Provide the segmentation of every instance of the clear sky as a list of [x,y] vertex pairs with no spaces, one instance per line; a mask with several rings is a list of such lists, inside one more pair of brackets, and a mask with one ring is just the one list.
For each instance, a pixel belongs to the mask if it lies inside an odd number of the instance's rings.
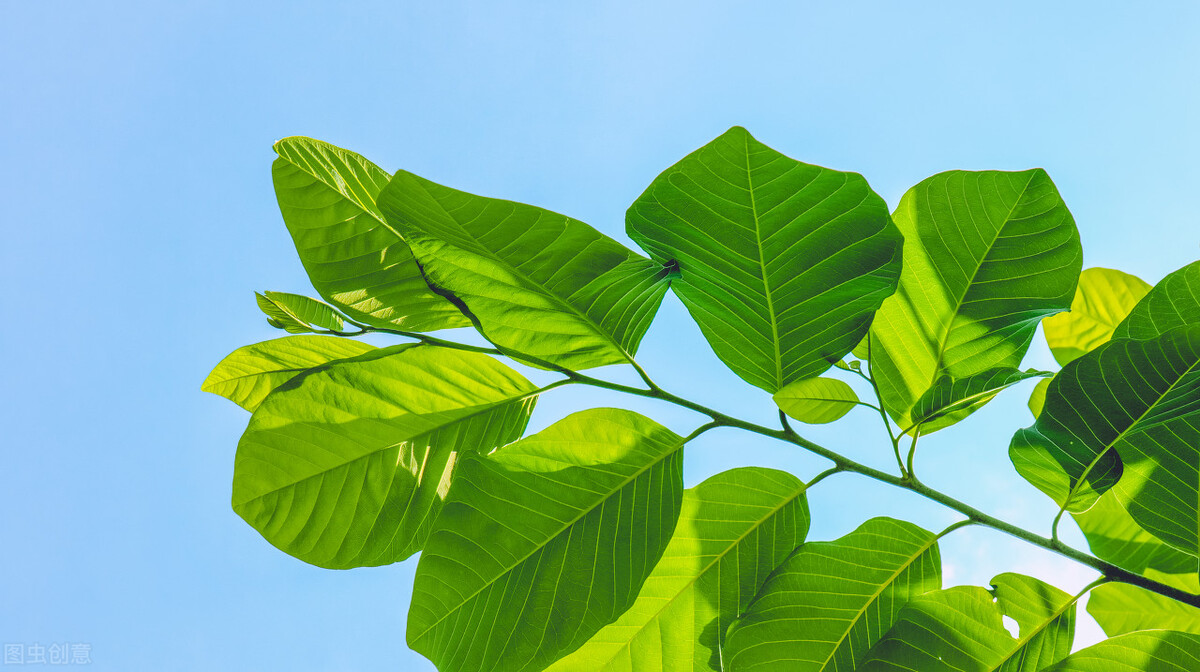
[[[541,205],[582,219],[624,242],[623,211],[659,171],[736,123],[795,159],[862,173],[893,207],[906,188],[933,173],[953,168],[1048,169],[1077,219],[1088,265],[1120,268],[1152,281],[1200,256],[1200,228],[1194,202],[1200,177],[1200,8],[1192,2],[813,2],[375,3],[0,1],[0,308],[5,364],[0,375],[0,641],[20,644],[87,643],[97,670],[432,670],[403,641],[414,559],[391,567],[335,572],[310,567],[277,551],[232,512],[229,503],[235,445],[248,416],[233,404],[198,390],[210,367],[239,345],[277,337],[253,305],[254,289],[312,293],[276,208],[269,174],[274,139],[297,134],[318,137],[460,189]],[[1005,452],[1013,430],[1030,423],[1022,384],[965,423],[928,439],[918,460],[925,481],[1012,521],[1046,532],[1055,508],[1014,473]],[[676,299],[668,297],[642,348],[641,361],[662,384],[746,417],[772,421],[771,400],[721,367]],[[966,528],[943,541],[948,583],[986,583],[999,570],[1023,570],[1073,591],[1091,580],[1088,571],[987,531]],[[813,539],[835,538],[872,515],[891,514],[937,529],[954,519],[939,508],[842,474],[813,489]],[[688,450],[687,484],[739,463],[778,466],[811,477],[822,461],[729,432],[710,432]],[[810,437],[885,469],[891,459],[874,416],[859,411]],[[543,399],[533,423],[540,428],[576,408],[603,403],[637,408],[686,433],[700,422],[688,414],[574,390]],[[1039,336],[1026,365],[1052,365]],[[1081,641],[1095,640],[1095,625],[1080,623]]]

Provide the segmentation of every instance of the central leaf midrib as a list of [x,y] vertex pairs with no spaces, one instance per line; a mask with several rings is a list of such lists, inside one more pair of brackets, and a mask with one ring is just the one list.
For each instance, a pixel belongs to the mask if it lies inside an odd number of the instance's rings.
[[899,575],[910,567],[939,540],[940,536],[934,536],[914,554],[884,582],[880,585],[879,589],[870,596],[867,601],[857,612],[843,634],[835,643],[828,656],[821,664],[820,670],[824,670],[849,636],[854,627],[858,625],[868,608],[875,604],[884,591],[895,582]]
[[1100,461],[1110,451],[1136,427],[1146,416],[1153,409],[1189,374],[1193,372],[1200,363],[1200,358],[1193,353],[1195,360],[1186,370],[1181,373],[1171,385],[1128,426],[1123,430],[1097,454],[1084,470],[1075,484],[1069,489],[1068,494],[1059,510],[1059,515],[1068,508],[1072,499],[1078,492],[1078,488],[1082,487],[1091,471]]
[[[493,260],[502,264],[512,273],[531,287],[582,320],[591,330],[614,347],[624,357],[632,363],[634,358],[618,341],[589,316],[569,302],[530,277],[516,265],[500,257],[479,243],[477,236],[469,232],[459,219],[449,212],[422,182],[418,176],[405,172],[416,180],[412,180],[449,219],[460,228]],[[621,264],[636,256],[627,255]],[[439,241],[454,247],[459,247],[447,241]],[[552,213],[570,220],[569,216]],[[425,238],[433,238],[426,233]],[[479,253],[471,251],[474,255]]]
[[426,636],[434,628],[466,605],[486,589],[496,583],[535,554],[543,550],[552,541],[560,536],[580,520],[610,499],[615,494],[649,470],[659,465],[667,459],[681,450],[684,444],[682,437],[679,437],[678,445],[649,464],[638,470],[617,486],[609,491],[596,505],[588,507],[575,517],[562,526],[555,532],[547,537],[547,542],[536,546],[522,557],[515,561],[493,580],[485,581],[482,586],[469,595],[460,600],[458,604],[434,621],[420,633],[413,637],[413,641],[417,641]]
[[648,618],[638,629],[634,636],[620,646],[616,653],[605,662],[610,664],[620,652],[631,647],[636,637],[643,633],[649,624],[659,619],[663,612],[670,608],[682,594],[692,587],[718,563],[726,557],[734,550],[753,532],[757,530],[769,519],[777,514],[785,507],[795,502],[797,498],[805,493],[808,485],[803,482],[800,488],[786,497],[785,501],[778,506],[773,508],[765,515],[754,521],[750,527],[736,539],[731,541],[728,547],[722,552],[716,555],[712,561],[706,565],[692,578],[682,585],[674,595],[665,601],[665,605]]
[[[1004,228],[1009,224],[1013,213],[1024,197],[1037,172],[1031,170],[1031,175],[1019,193],[996,231],[996,235],[988,244],[986,252],[981,256],[961,295],[957,297],[950,321],[943,333],[939,335],[937,359],[933,368],[932,378],[925,389],[929,389],[935,384],[941,369],[946,349],[946,342],[959,316],[959,312],[966,296],[970,291],[989,254],[994,248],[996,243],[1002,236]],[[919,398],[919,393],[914,400]]]
[[772,330],[772,343],[774,351],[775,377],[775,385],[777,389],[783,386],[782,360],[777,319],[770,287],[767,276],[767,266],[764,258],[763,241],[759,217],[754,190],[750,159],[749,135],[747,133],[743,139],[746,159],[746,174],[751,213],[754,226],[756,247],[761,268],[761,276],[767,305],[769,322]]

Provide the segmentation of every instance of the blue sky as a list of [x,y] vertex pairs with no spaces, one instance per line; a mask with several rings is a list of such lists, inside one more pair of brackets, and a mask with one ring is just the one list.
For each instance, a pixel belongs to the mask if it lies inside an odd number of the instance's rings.
[[[277,211],[270,182],[271,142],[287,135],[310,135],[359,151],[389,169],[404,168],[460,189],[538,204],[582,219],[624,242],[623,211],[659,171],[736,123],[795,159],[862,173],[893,207],[907,187],[941,170],[1047,168],[1080,225],[1087,266],[1118,267],[1152,282],[1200,256],[1194,197],[1200,178],[1200,8],[1193,3],[705,2],[490,3],[0,2],[0,213],[4,371],[0,386],[0,536],[0,640],[9,644],[89,643],[96,669],[432,670],[403,640],[414,560],[384,568],[334,572],[312,568],[273,549],[230,510],[229,495],[235,445],[248,416],[228,401],[198,391],[205,374],[228,350],[275,336],[253,304],[254,289],[312,293]],[[1054,507],[1014,473],[1005,453],[1011,432],[1029,422],[1023,384],[968,421],[928,439],[920,452],[925,481],[1010,520],[1046,531]],[[772,419],[770,399],[723,370],[676,299],[668,298],[638,357],[661,383],[750,418]],[[1080,567],[970,527],[946,538],[947,583],[981,582],[1013,568],[1076,590],[1091,579]],[[814,538],[835,538],[869,516],[890,513],[936,529],[954,519],[936,507],[842,474],[813,490]],[[750,463],[815,474],[822,461],[729,432],[710,432],[688,450],[688,484],[725,468]],[[856,411],[841,423],[809,432],[813,439],[885,468],[890,458],[874,418]],[[538,428],[579,407],[609,403],[639,409],[684,432],[700,423],[683,412],[572,390],[543,400],[533,422]],[[1039,336],[1026,364],[1052,365]],[[1094,625],[1080,624],[1081,639],[1096,638]]]

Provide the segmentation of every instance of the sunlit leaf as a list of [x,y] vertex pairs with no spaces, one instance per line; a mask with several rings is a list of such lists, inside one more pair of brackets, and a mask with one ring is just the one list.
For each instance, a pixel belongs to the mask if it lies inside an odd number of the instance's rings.
[[536,388],[514,371],[488,356],[427,346],[400,345],[321,365],[281,385],[259,405],[240,441],[235,461],[232,504],[235,511],[276,547],[306,562],[333,569],[398,562],[420,549],[445,499],[457,461],[464,455],[486,451],[520,437],[532,410]]
[[945,374],[960,380],[1000,367],[1018,368],[1041,319],[1070,307],[1083,258],[1075,224],[1050,178],[1040,169],[1018,172],[945,172],[924,180],[906,193],[892,217],[904,236],[903,270],[897,294],[884,302],[871,329],[871,371],[878,384],[886,408],[901,427],[912,426],[914,404]]
[[347,338],[320,336],[292,336],[242,347],[227,356],[216,366],[203,383],[201,389],[224,397],[253,412],[270,391],[304,371],[335,360],[356,356],[375,349],[373,346]]
[[941,565],[936,536],[912,524],[887,518],[874,518],[835,542],[806,542],[774,571],[744,614],[729,628],[724,660],[730,672],[781,669],[803,671],[853,670],[862,661],[870,647],[892,626],[902,606],[915,596],[941,588]]
[[463,308],[486,338],[509,351],[537,357],[574,370],[630,361],[656,312],[667,287],[670,270],[631,251],[581,221],[529,205],[468,194],[432,182],[401,170],[381,193],[378,201],[390,224],[402,232],[432,285]]
[[273,163],[272,172],[279,208],[312,284],[319,294],[351,318],[371,326],[418,331],[466,326],[470,323],[454,306],[430,290],[401,235],[387,226],[375,202],[380,191],[388,182],[389,174],[357,154],[311,138],[291,137],[278,141],[273,148],[280,157]]
[[322,330],[335,331],[342,331],[344,324],[341,316],[328,305],[305,296],[280,292],[267,291],[261,294],[256,293],[256,300],[260,309],[278,324],[272,324],[291,333],[309,333]]
[[844,416],[858,404],[858,397],[850,386],[842,381],[830,378],[812,378],[791,383],[773,395],[774,401],[789,417],[810,424],[822,424],[832,422]]
[[551,672],[614,672],[720,670],[721,647],[728,623],[746,607],[771,571],[803,540],[810,523],[804,484],[792,475],[777,470],[746,467],[719,473],[684,493],[683,508],[673,537],[632,607],[615,622],[601,630],[581,648],[549,668]]
[[1154,338],[1180,326],[1200,324],[1200,260],[1169,274],[1152,289],[1134,308],[1114,332],[1114,338],[1131,338],[1142,340]]
[[[1037,672],[1063,659],[1070,653],[1075,631],[1075,604],[1071,596],[1036,579],[1018,574],[1002,574],[993,579],[993,590],[967,586],[956,587],[916,597],[903,608],[896,623],[871,651],[865,663],[855,669],[861,672]],[[1018,633],[1015,638],[1003,625],[1005,615],[1018,624]]]
[[1093,506],[1084,512],[1072,514],[1087,541],[1091,552],[1097,557],[1132,572],[1141,574],[1151,569],[1171,574],[1198,571],[1200,560],[1166,544],[1141,528],[1125,509],[1118,499],[1116,491],[1109,491],[1100,497]]
[[1044,409],[1046,394],[1053,377],[1049,377],[1038,381],[1031,393],[1027,405],[1031,413],[1035,419],[1039,417]]
[[928,434],[957,422],[1010,386],[1030,378],[1048,376],[1052,373],[1030,369],[1023,371],[1013,368],[997,368],[959,380],[944,375],[916,402],[911,413],[913,426],[904,429],[909,433]]
[[[1124,474],[1116,488],[1117,496],[1133,518],[1141,527],[1163,541],[1193,556],[1200,556],[1200,371],[1177,384],[1179,399],[1171,399],[1177,407],[1163,410],[1148,422],[1150,426],[1124,438],[1116,447],[1124,466]],[[1200,326],[1184,329],[1200,332]]]
[[682,438],[652,421],[627,410],[597,409],[576,413],[538,433],[489,454],[463,460],[450,497],[426,545],[417,568],[407,628],[408,644],[443,669],[464,672],[503,670],[517,672],[539,670],[578,647],[629,608],[666,547],[680,511],[682,495]]
[[[1171,437],[1171,430],[1163,425],[1174,418],[1185,422],[1199,410],[1195,403],[1200,377],[1200,327],[1179,329],[1149,341],[1114,340],[1064,366],[1048,386],[1044,409],[1033,426],[1017,431],[1010,445],[1010,456],[1019,473],[1069,511],[1084,511],[1121,478],[1124,453],[1139,450],[1139,472],[1147,475],[1139,487],[1143,497],[1158,498],[1156,486],[1160,479],[1153,473],[1157,466],[1171,461],[1160,452],[1183,449],[1179,460],[1197,452]],[[1193,494],[1191,520],[1195,520],[1196,499]],[[1156,534],[1156,530],[1142,522],[1143,527]]]
[[1150,285],[1137,277],[1120,271],[1104,268],[1088,268],[1081,273],[1076,294],[1069,312],[1053,315],[1045,319],[1042,324],[1045,337],[1053,355],[1060,365],[1064,365],[1110,340],[1116,328],[1128,315],[1133,308],[1151,289]]
[[671,284],[719,358],[744,380],[772,393],[795,381],[817,376],[848,353],[863,337],[877,307],[894,291],[900,268],[900,236],[888,217],[886,205],[861,176],[794,161],[757,141],[744,129],[736,126],[660,174],[630,208],[626,218],[628,234],[657,261],[678,263],[679,275]]
[[1074,653],[1045,672],[1194,672],[1200,668],[1200,635],[1171,631],[1150,631],[1131,633],[1103,641]]
[[[1088,611],[1110,637],[1140,630],[1176,630],[1200,635],[1200,609],[1133,585],[1113,582],[1094,588],[1088,600]],[[1192,572],[1185,574],[1166,574],[1153,570],[1146,571],[1146,577],[1194,594],[1200,594],[1200,586],[1193,563]]]

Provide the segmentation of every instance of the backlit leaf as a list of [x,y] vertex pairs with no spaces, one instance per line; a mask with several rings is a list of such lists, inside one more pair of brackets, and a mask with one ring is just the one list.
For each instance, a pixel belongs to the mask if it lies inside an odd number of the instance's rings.
[[810,424],[822,424],[832,422],[844,416],[858,404],[858,397],[850,386],[841,380],[829,378],[812,378],[791,383],[773,395],[774,401],[789,417]]
[[1055,666],[1048,668],[1045,672],[1194,672],[1200,668],[1200,635],[1171,631],[1149,631],[1131,633],[1106,640],[1076,652]]
[[[865,663],[856,669],[861,672],[1037,672],[1065,658],[1070,652],[1075,630],[1075,607],[1073,597],[1034,578],[1016,574],[1002,574],[993,579],[993,591],[967,586],[956,587],[916,597],[903,608],[896,623],[870,653]],[[1002,624],[1006,615],[1019,625],[1016,638]]]
[[375,200],[390,178],[387,173],[357,154],[311,138],[291,137],[278,141],[273,148],[280,157],[273,163],[272,172],[279,208],[312,284],[319,294],[352,319],[376,327],[421,331],[466,326],[470,323],[454,306],[430,290],[401,235],[387,225]]
[[897,294],[884,302],[871,329],[871,371],[879,387],[886,408],[901,428],[912,426],[914,404],[945,374],[960,380],[998,368],[1018,368],[1041,319],[1070,307],[1083,258],[1075,224],[1050,178],[1040,169],[1018,172],[986,171],[982,172],[950,171],[925,179],[906,193],[892,217],[904,236],[903,270]]
[[304,371],[335,360],[356,356],[375,349],[373,346],[347,338],[320,336],[292,336],[242,347],[225,357],[212,371],[202,385],[202,390],[222,396],[253,412],[270,391]]
[[1031,369],[1023,371],[1013,368],[996,368],[962,379],[955,379],[944,375],[917,401],[911,413],[913,425],[905,430],[911,434],[918,432],[924,435],[955,423],[994,397],[1004,389],[1029,378],[1050,376],[1050,373]]
[[262,294],[256,293],[256,300],[260,309],[278,324],[272,324],[291,333],[309,333],[321,330],[342,331],[344,324],[342,318],[328,305],[305,296],[280,292],[267,291]]
[[903,605],[916,596],[941,588],[941,565],[936,536],[912,524],[888,518],[874,518],[835,542],[806,542],[774,571],[744,614],[729,629],[724,660],[730,672],[785,669],[797,672],[851,670],[861,663],[870,647],[891,627]]
[[660,561],[644,584],[636,602],[619,619],[596,634],[584,646],[550,667],[550,672],[614,672],[720,670],[721,647],[727,626],[748,604],[772,570],[803,540],[810,523],[804,484],[792,475],[777,470],[747,467],[719,473],[684,493],[683,506],[675,532]]
[[[1200,609],[1130,584],[1111,582],[1093,589],[1088,602],[1088,611],[1110,637],[1140,630],[1176,630],[1200,635]],[[1194,594],[1200,594],[1200,586],[1193,563],[1192,572],[1185,574],[1166,574],[1153,570],[1146,571],[1146,577]]]
[[682,500],[682,438],[637,413],[613,409],[596,409],[573,414],[539,433],[485,455],[463,460],[452,493],[422,554],[417,569],[407,628],[408,644],[443,669],[464,672],[499,670],[518,672],[540,670],[580,646],[629,608],[665,549],[675,527]]
[[1200,260],[1169,274],[1152,289],[1134,308],[1114,332],[1114,338],[1133,338],[1139,340],[1150,339],[1161,335],[1172,329],[1182,326],[1200,324]]
[[432,285],[467,311],[483,335],[498,346],[576,370],[610,364],[630,361],[656,312],[667,287],[670,270],[631,251],[581,221],[529,205],[472,195],[437,184],[401,170],[381,193],[378,201],[390,224],[402,232]]
[[1048,317],[1042,323],[1044,334],[1053,355],[1061,366],[1111,340],[1114,331],[1136,305],[1151,289],[1151,285],[1132,275],[1108,268],[1088,268],[1081,273],[1077,290],[1070,311]]
[[1141,528],[1118,500],[1116,491],[1109,491],[1100,497],[1094,505],[1086,511],[1072,515],[1087,540],[1091,552],[1097,557],[1134,573],[1142,574],[1151,569],[1170,574],[1190,572],[1195,573],[1200,566],[1198,559],[1166,544]]
[[736,126],[660,174],[630,208],[626,218],[628,234],[659,263],[677,262],[680,275],[671,284],[719,358],[745,381],[773,393],[792,382],[817,376],[848,353],[863,337],[877,308],[894,291],[900,268],[900,236],[888,217],[886,205],[861,176],[794,161],[757,141],[744,129]]
[[532,410],[536,388],[517,373],[486,355],[426,346],[400,345],[325,364],[298,376],[276,389],[258,406],[239,444],[234,466],[233,509],[276,547],[306,562],[330,569],[396,563],[420,549],[449,490],[456,463],[463,455],[486,451],[520,437]]
[[1031,413],[1035,419],[1039,417],[1043,410],[1045,403],[1046,394],[1053,377],[1049,377],[1038,381],[1031,393],[1027,405]]
[[[1167,462],[1155,450],[1176,448],[1164,423],[1173,419],[1185,420],[1196,412],[1196,391],[1200,381],[1200,327],[1176,330],[1149,341],[1114,340],[1066,365],[1053,379],[1047,390],[1044,409],[1033,426],[1017,431],[1010,445],[1010,456],[1019,473],[1069,511],[1084,511],[1121,478],[1123,454],[1136,449],[1151,451],[1146,458],[1137,460],[1149,480],[1143,481],[1144,497],[1156,498],[1152,463]],[[1194,449],[1187,449],[1180,459],[1196,453]],[[1196,499],[1191,502],[1194,519]]]

